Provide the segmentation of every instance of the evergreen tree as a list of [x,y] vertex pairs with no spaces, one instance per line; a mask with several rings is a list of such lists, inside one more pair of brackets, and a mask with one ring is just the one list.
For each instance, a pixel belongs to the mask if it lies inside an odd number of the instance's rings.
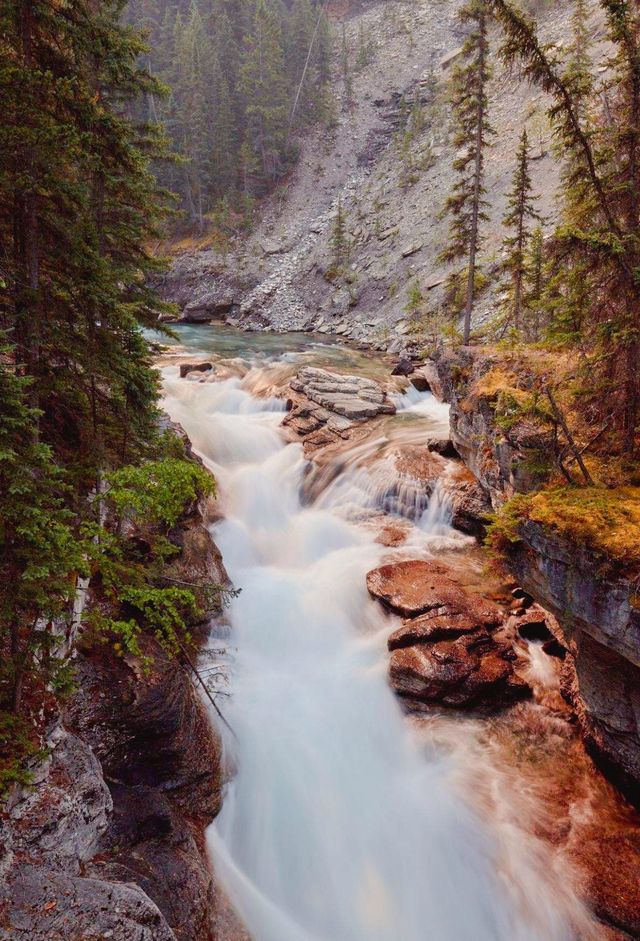
[[4,54],[0,63],[0,107],[7,118],[0,129],[0,234],[6,247],[0,283],[0,325],[12,344],[0,352],[0,645],[10,651],[6,670],[14,709],[20,706],[23,681],[35,663],[46,683],[52,677],[52,619],[62,615],[74,590],[74,575],[84,566],[77,524],[87,509],[87,493],[95,487],[104,469],[144,453],[156,431],[157,377],[140,327],[156,325],[160,306],[144,277],[159,268],[144,246],[154,234],[161,198],[147,160],[163,150],[155,128],[135,125],[126,116],[131,100],[162,92],[141,66],[147,51],[137,34],[121,23],[119,2],[77,0],[60,15],[44,2],[5,4],[0,10]]
[[262,179],[255,182],[259,187],[263,180],[273,183],[283,172],[285,155],[284,151],[288,116],[282,32],[276,9],[264,0],[257,0],[250,34],[247,38],[240,73],[240,86],[246,105],[247,125],[245,142],[259,163]]
[[525,307],[530,312],[530,330],[533,341],[538,341],[543,311],[543,297],[545,288],[544,281],[544,235],[542,227],[538,225],[532,232],[525,259],[526,281],[527,288],[524,300]]
[[491,74],[489,59],[488,24],[488,9],[486,0],[467,0],[458,15],[461,21],[471,27],[462,49],[461,60],[454,68],[451,80],[451,94],[453,106],[454,142],[456,149],[462,151],[453,164],[457,178],[442,215],[450,217],[449,243],[441,254],[442,261],[467,260],[467,283],[464,316],[464,343],[469,343],[471,319],[476,287],[477,257],[481,242],[480,224],[487,220],[484,197],[484,152],[492,131],[488,119],[487,87]]
[[330,242],[333,252],[334,263],[337,269],[341,269],[348,259],[349,253],[349,242],[346,218],[341,198],[339,196],[336,214],[334,220],[331,238]]
[[516,330],[520,331],[523,326],[523,311],[525,303],[527,268],[526,260],[532,234],[529,223],[533,220],[540,221],[540,216],[535,207],[536,196],[534,196],[529,167],[530,152],[526,127],[522,132],[516,156],[516,165],[503,222],[506,228],[513,233],[505,239],[504,244],[507,254],[504,268],[510,274],[509,318]]
[[64,476],[54,461],[51,448],[37,440],[33,432],[40,415],[29,404],[29,380],[19,374],[7,361],[14,358],[14,351],[4,344],[0,349],[3,362],[0,386],[0,570],[0,641],[9,640],[0,669],[0,702],[8,703],[13,712],[20,713],[25,679],[39,659],[41,683],[49,683],[55,679],[61,661],[55,656],[55,642],[50,623],[66,613],[74,590],[74,574],[85,565],[82,555],[82,547],[73,528],[73,515],[64,504]]
[[576,271],[579,264],[588,307],[582,330],[582,344],[592,352],[589,381],[595,409],[604,402],[609,413],[615,413],[626,452],[635,452],[640,403],[640,376],[637,366],[640,354],[640,293],[637,276],[640,265],[640,219],[637,208],[640,203],[640,19],[635,5],[601,0],[612,50],[609,79],[603,94],[604,114],[596,128],[584,126],[584,97],[540,41],[534,24],[507,0],[490,0],[492,8],[506,30],[503,54],[508,61],[522,63],[525,75],[552,97],[550,116],[560,145],[573,155],[576,169],[567,193],[565,217],[555,239]]

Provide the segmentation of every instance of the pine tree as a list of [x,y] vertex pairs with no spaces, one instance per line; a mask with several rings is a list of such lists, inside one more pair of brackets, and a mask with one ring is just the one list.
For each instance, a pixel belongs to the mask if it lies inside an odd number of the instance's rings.
[[596,128],[584,126],[584,97],[541,43],[534,24],[506,0],[489,0],[506,33],[502,54],[508,61],[522,63],[525,75],[552,97],[550,117],[561,147],[572,154],[576,169],[567,193],[565,217],[556,235],[565,258],[570,257],[572,266],[582,263],[582,277],[587,279],[588,313],[582,331],[582,344],[593,352],[588,382],[596,408],[606,402],[607,411],[616,415],[626,452],[635,452],[640,403],[640,377],[637,366],[640,355],[640,292],[636,273],[640,270],[640,220],[637,209],[640,202],[640,22],[635,5],[602,1],[611,48],[610,77],[603,95],[604,113]]
[[[12,363],[16,353],[4,343],[0,348],[2,374],[0,384],[0,554],[0,639],[5,654],[0,671],[0,703],[7,704],[14,713],[21,712],[24,682],[39,657],[41,682],[52,682],[59,664],[55,652],[50,622],[66,613],[74,589],[73,575],[84,566],[81,543],[73,529],[74,516],[64,504],[64,475],[56,465],[50,447],[36,440],[33,431],[40,415],[29,404],[29,379],[20,376]],[[8,651],[3,644],[8,638]]]
[[339,196],[336,214],[334,220],[330,243],[333,251],[334,264],[337,269],[341,269],[348,259],[349,253],[349,242],[346,218],[341,197]]
[[543,312],[543,297],[545,288],[544,281],[544,235],[542,227],[539,225],[532,231],[525,259],[526,281],[527,288],[524,300],[525,307],[530,313],[530,332],[533,340],[537,341],[539,337]]
[[529,167],[530,152],[526,127],[522,132],[516,156],[516,165],[503,222],[504,226],[514,233],[505,239],[504,244],[507,255],[504,267],[510,276],[509,318],[516,330],[520,331],[523,327],[523,311],[525,304],[527,267],[526,260],[532,234],[529,224],[532,220],[540,221],[540,216],[535,207],[535,201]]
[[453,162],[457,180],[447,201],[442,215],[450,218],[449,243],[441,254],[442,261],[453,261],[464,258],[467,263],[467,283],[464,316],[464,344],[470,340],[471,319],[476,287],[477,257],[481,242],[480,224],[487,219],[484,196],[484,153],[492,130],[488,120],[487,88],[490,77],[488,30],[488,9],[486,0],[468,0],[458,14],[462,22],[471,26],[471,30],[464,43],[460,61],[454,68],[451,80],[451,94],[453,106],[454,146],[463,153]]
[[259,161],[262,179],[258,183],[275,182],[283,171],[288,112],[283,47],[283,36],[276,10],[264,0],[257,0],[250,34],[246,39],[240,74],[240,89],[246,104],[247,125],[245,142]]

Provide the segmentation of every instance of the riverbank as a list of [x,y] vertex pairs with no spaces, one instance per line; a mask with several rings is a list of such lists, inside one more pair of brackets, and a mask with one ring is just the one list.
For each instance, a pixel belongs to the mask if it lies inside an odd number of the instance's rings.
[[[223,785],[223,766],[220,737],[207,714],[186,660],[171,658],[150,629],[139,636],[139,653],[123,652],[113,638],[93,636],[86,626],[70,652],[74,686],[71,696],[48,712],[44,760],[32,762],[33,784],[14,789],[2,819],[1,900],[4,917],[0,927],[0,938],[40,941],[66,936],[76,939],[112,938],[116,941],[211,941],[217,918],[227,918],[227,903],[214,884],[204,846],[204,830],[220,809]],[[179,549],[164,573],[184,584],[229,584],[221,557],[209,534],[206,506],[201,503],[182,514],[171,535]],[[193,622],[190,631],[204,639],[209,624]],[[100,602],[100,590],[89,591],[87,611]],[[131,541],[143,534],[129,532]]]

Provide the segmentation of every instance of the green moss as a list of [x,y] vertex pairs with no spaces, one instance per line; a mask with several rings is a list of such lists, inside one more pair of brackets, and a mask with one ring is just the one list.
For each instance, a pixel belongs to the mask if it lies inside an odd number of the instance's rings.
[[531,519],[573,541],[579,546],[591,549],[596,556],[612,561],[627,570],[640,569],[640,487],[627,486],[614,488],[595,487],[581,488],[564,487],[541,491],[532,498],[529,514]]
[[522,541],[521,524],[528,516],[532,495],[517,494],[506,503],[494,516],[487,529],[485,544],[493,557],[503,559],[508,556],[510,550],[515,545]]
[[522,540],[522,524],[527,518],[571,541],[577,547],[589,549],[597,560],[628,573],[640,570],[640,487],[567,487],[542,490],[533,494],[514,496],[495,516],[487,532],[486,545],[494,556],[505,559],[513,547]]

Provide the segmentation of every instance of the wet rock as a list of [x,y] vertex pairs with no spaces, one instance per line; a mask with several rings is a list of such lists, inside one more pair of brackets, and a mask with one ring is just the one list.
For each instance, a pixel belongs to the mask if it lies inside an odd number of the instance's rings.
[[393,376],[410,376],[415,370],[414,364],[407,358],[401,358],[390,374]]
[[192,372],[207,372],[213,370],[213,364],[209,362],[203,362],[205,363],[187,364],[180,364],[179,370],[180,378],[184,378]]
[[534,604],[524,613],[520,613],[515,626],[520,637],[528,641],[548,642],[554,638],[547,622],[546,613],[540,606]]
[[0,908],[3,912],[0,934],[1,941],[57,941],[62,938],[77,941],[177,941],[176,936],[157,907],[137,884],[112,883],[93,878],[83,878],[26,864],[13,869],[9,878],[0,888]]
[[614,830],[610,833],[600,832],[576,846],[571,854],[573,860],[584,873],[586,895],[596,915],[606,923],[620,929],[633,938],[640,938],[640,827],[629,827],[624,831]]
[[388,547],[396,547],[402,545],[406,540],[410,531],[410,525],[406,522],[392,520],[385,523],[378,534],[375,542]]
[[390,651],[424,643],[433,643],[437,641],[458,639],[461,635],[486,633],[487,623],[480,617],[475,617],[469,612],[459,612],[446,605],[436,608],[419,617],[405,620],[402,626],[389,636],[388,645]]
[[47,747],[52,751],[47,761],[36,769],[35,787],[24,792],[11,811],[12,846],[15,852],[26,853],[34,860],[39,859],[51,867],[63,868],[72,873],[78,873],[82,865],[96,850],[100,838],[107,827],[112,807],[112,799],[103,777],[101,766],[90,747],[78,737],[58,725],[47,740]]
[[290,384],[289,410],[282,423],[293,435],[304,439],[305,456],[309,457],[319,450],[342,440],[347,440],[360,423],[383,414],[395,414],[395,406],[389,400],[386,392],[377,382],[363,377],[335,374],[325,370],[312,367],[304,367]]
[[[203,866],[202,855],[193,830],[184,816],[175,810],[168,798],[157,789],[143,786],[128,787],[118,784],[112,787],[114,811],[104,843],[108,851],[91,866],[91,874],[112,882],[137,883],[160,909],[174,933],[177,941],[189,941],[209,937],[213,886],[212,877],[207,867]],[[176,859],[180,860],[180,874],[177,878]]]
[[586,742],[607,773],[628,791],[635,801],[640,799],[640,610],[637,604],[637,586],[633,579],[605,570],[601,560],[594,558],[591,552],[532,521],[527,521],[522,528],[522,540],[510,551],[510,566],[522,586],[559,620],[562,631],[553,633],[564,649],[570,651],[574,674],[565,691],[573,704]]
[[498,625],[502,620],[501,610],[491,602],[471,595],[452,578],[449,568],[440,563],[422,560],[411,560],[392,563],[369,572],[367,576],[367,587],[371,595],[379,600],[393,612],[407,618],[414,618],[436,609],[443,609],[443,613],[467,614],[478,619],[478,623],[485,625]]
[[168,658],[152,637],[141,636],[142,655],[151,660],[150,666],[141,659],[116,657],[108,648],[94,648],[79,658],[77,671],[80,691],[73,703],[70,716],[79,733],[91,746],[109,776],[126,784],[152,786],[169,793],[174,804],[189,814],[211,819],[218,813],[221,800],[221,760],[220,743],[211,727],[203,705],[184,669]]
[[492,512],[490,501],[485,491],[471,472],[463,466],[459,465],[451,481],[450,495],[452,511],[452,525],[461,531],[477,537],[482,538],[484,534]]
[[431,360],[416,369],[410,378],[410,382],[418,391],[422,392],[431,391],[439,400],[444,400],[444,389],[435,365]]
[[542,648],[544,652],[549,656],[558,659],[564,659],[567,652],[566,650],[557,639],[553,638],[543,643]]
[[428,494],[432,492],[438,480],[443,474],[447,466],[446,461],[438,454],[427,447],[404,447],[399,450],[395,463],[398,473],[424,483]]
[[455,581],[450,570],[440,563],[416,560],[393,563],[370,572],[367,577],[368,591],[392,611],[406,616],[401,626],[389,637],[391,685],[400,696],[418,707],[437,703],[451,707],[485,707],[498,708],[530,694],[529,685],[514,672],[515,651],[504,633],[496,630],[503,622],[503,612],[491,602],[471,594]]
[[443,457],[451,459],[458,459],[459,456],[450,438],[438,439],[440,438],[429,438],[425,443],[425,445],[429,451],[436,453]]
[[390,672],[391,685],[400,696],[417,704],[439,704],[452,707],[490,706],[495,709],[528,695],[530,691],[526,683],[513,672],[509,648],[495,644],[490,638],[473,635],[452,642],[444,641],[393,650],[391,655]]

